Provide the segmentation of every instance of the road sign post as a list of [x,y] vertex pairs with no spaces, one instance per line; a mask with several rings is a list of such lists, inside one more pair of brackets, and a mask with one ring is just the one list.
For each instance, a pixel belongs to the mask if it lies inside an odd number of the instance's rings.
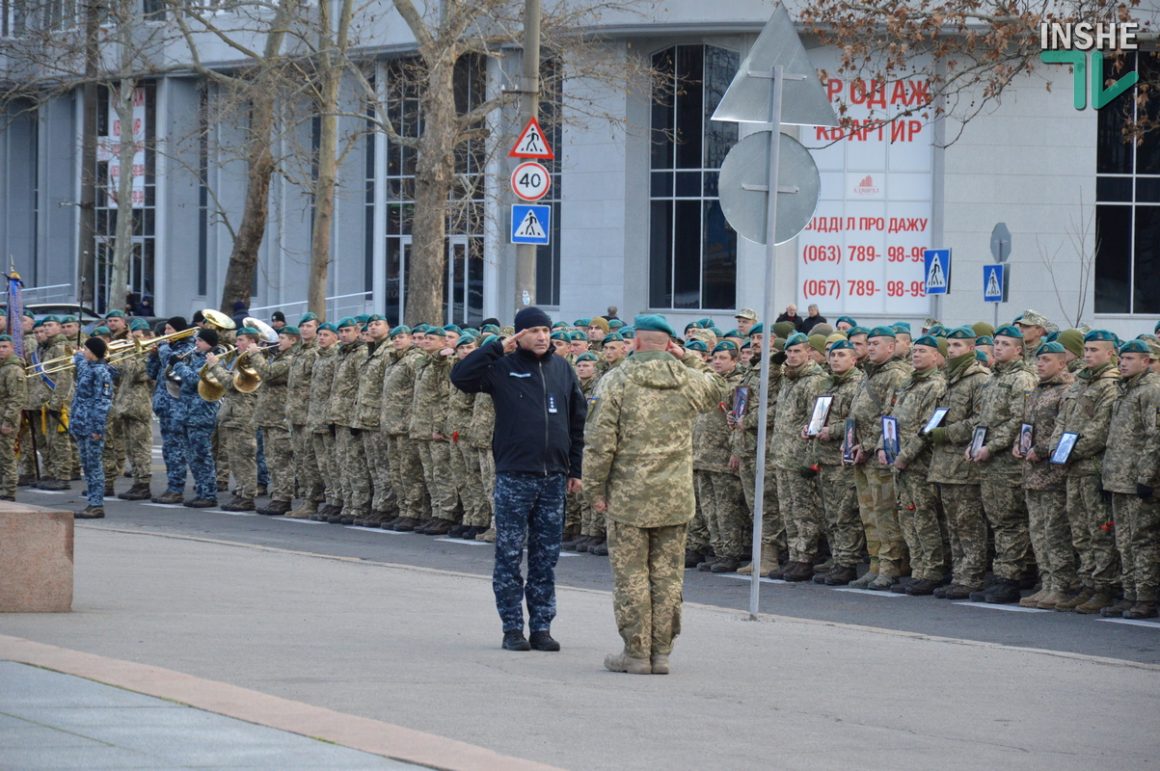
[[1006,300],[1006,290],[1009,273],[1005,264],[983,265],[983,300],[994,304],[994,325],[998,326],[998,316],[999,304]]

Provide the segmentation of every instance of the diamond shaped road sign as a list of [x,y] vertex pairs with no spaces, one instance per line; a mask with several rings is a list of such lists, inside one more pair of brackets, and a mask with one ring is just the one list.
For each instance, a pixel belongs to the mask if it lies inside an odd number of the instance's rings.
[[781,122],[786,124],[836,126],[838,122],[831,104],[817,76],[817,69],[810,61],[784,5],[778,2],[773,14],[760,33],[719,104],[711,119],[720,121],[769,123],[771,92],[769,79],[775,65],[784,65],[785,74]]

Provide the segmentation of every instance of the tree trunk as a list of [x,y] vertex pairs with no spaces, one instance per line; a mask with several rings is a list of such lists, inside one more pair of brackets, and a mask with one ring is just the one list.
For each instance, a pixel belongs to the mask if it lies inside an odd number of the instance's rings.
[[444,323],[445,263],[447,257],[446,224],[455,172],[455,144],[458,130],[453,81],[455,60],[448,54],[444,60],[430,63],[424,99],[424,130],[420,140],[417,162],[411,255],[405,314],[408,322]]
[[119,125],[118,140],[119,144],[118,161],[120,170],[117,187],[117,215],[112,267],[108,292],[108,304],[105,310],[125,309],[129,271],[129,263],[132,252],[132,238],[134,214],[134,203],[132,199],[133,177],[133,162],[136,149],[133,120],[133,108],[135,81],[129,77],[120,81],[118,94],[115,100],[115,111]]

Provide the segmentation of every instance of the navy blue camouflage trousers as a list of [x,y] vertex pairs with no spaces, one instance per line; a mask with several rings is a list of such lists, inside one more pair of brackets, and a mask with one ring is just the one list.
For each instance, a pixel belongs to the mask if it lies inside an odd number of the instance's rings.
[[[556,612],[555,583],[554,572],[559,556],[563,530],[566,480],[564,473],[544,476],[528,474],[496,473],[494,503],[494,520],[496,532],[493,589],[504,632],[524,629],[522,607],[526,597],[530,631],[548,631]],[[521,572],[521,563],[525,544],[528,552],[528,574],[526,587]]]
[[90,435],[73,436],[76,444],[87,490],[87,502],[89,506],[98,507],[103,507],[103,497],[105,486],[105,477],[103,459],[104,437],[98,440],[92,439]]
[[162,440],[162,453],[167,475],[167,492],[184,492],[188,468],[188,450],[184,437],[185,430],[182,421],[170,415],[160,417],[160,424]]
[[181,425],[180,440],[186,452],[186,460],[194,478],[196,499],[216,501],[217,496],[216,471],[212,449],[213,426],[197,426]]

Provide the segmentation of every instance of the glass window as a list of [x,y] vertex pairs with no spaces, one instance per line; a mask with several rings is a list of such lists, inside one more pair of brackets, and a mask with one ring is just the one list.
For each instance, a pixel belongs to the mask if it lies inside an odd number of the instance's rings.
[[654,81],[650,162],[650,308],[728,309],[735,306],[737,236],[724,219],[717,197],[717,180],[721,162],[738,138],[737,124],[709,120],[738,68],[739,54],[722,48],[696,45],[671,47],[653,55],[653,66],[661,75]]
[[560,245],[562,182],[561,168],[562,127],[561,112],[562,102],[561,87],[563,70],[558,59],[546,58],[541,61],[540,71],[542,95],[539,106],[539,120],[544,131],[548,142],[556,156],[555,160],[543,159],[539,162],[547,167],[551,175],[551,183],[548,194],[537,203],[551,206],[549,245],[537,247],[536,260],[536,302],[541,305],[558,305],[560,294]]

